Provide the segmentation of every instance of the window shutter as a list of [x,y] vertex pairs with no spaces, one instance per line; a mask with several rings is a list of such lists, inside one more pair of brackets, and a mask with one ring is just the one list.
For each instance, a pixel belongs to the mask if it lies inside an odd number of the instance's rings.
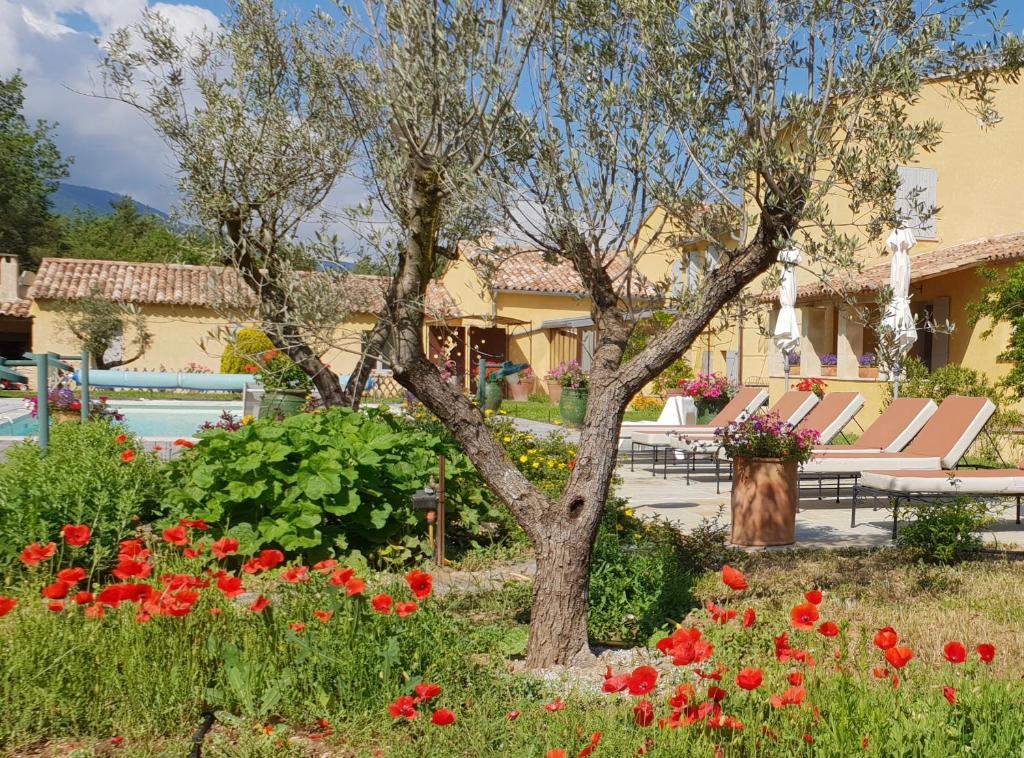
[[681,296],[683,287],[682,268],[682,261],[676,260],[672,265],[671,273],[672,277],[672,296],[677,298]]
[[930,210],[937,207],[937,173],[936,169],[913,167],[898,167],[900,182],[895,205],[897,211],[905,220],[906,226],[914,231],[916,237],[920,239],[937,239],[936,219],[934,215],[924,221],[920,219],[919,209]]
[[717,246],[713,245],[708,248],[707,257],[708,271],[714,271],[719,267],[722,255],[722,250]]
[[700,278],[701,260],[701,254],[697,252],[690,252],[688,255],[688,262],[687,285],[691,291],[696,290]]
[[730,350],[726,352],[726,372],[727,378],[730,382],[739,383],[739,371],[738,352],[734,350]]

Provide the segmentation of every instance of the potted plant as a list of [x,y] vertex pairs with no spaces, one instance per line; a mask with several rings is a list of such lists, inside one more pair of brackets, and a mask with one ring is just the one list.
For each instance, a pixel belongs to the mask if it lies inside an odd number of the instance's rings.
[[559,405],[562,392],[562,386],[561,379],[567,367],[565,362],[561,362],[558,367],[554,368],[547,372],[546,377],[546,388],[552,405]]
[[488,373],[484,382],[483,407],[485,411],[497,412],[500,408],[503,396],[503,387],[505,377],[496,369]]
[[695,379],[681,381],[679,385],[684,395],[692,398],[697,408],[698,417],[697,424],[706,424],[722,410],[735,393],[735,387],[729,382],[727,378],[716,373],[698,375]]
[[518,379],[514,382],[512,376],[508,377],[509,390],[511,399],[521,401],[528,400],[533,393],[535,389],[536,378],[531,368],[528,367],[517,374]]
[[671,364],[652,384],[654,392],[662,395],[666,398],[676,396],[685,396],[685,392],[682,386],[685,380],[693,378],[692,370],[689,363],[681,357]]
[[830,354],[821,355],[819,361],[821,368],[821,375],[833,377],[837,375],[837,367],[838,359],[836,354]]
[[823,379],[817,378],[803,378],[797,385],[797,390],[803,392],[812,392],[820,399],[824,397],[827,384]]
[[[47,406],[50,419],[55,422],[76,421],[82,419],[82,406],[81,401],[71,388],[65,385],[61,385],[48,390],[47,397],[48,401]],[[108,398],[102,397],[90,401],[89,419],[106,418],[116,421],[124,420],[123,414],[109,408],[107,404]],[[38,395],[33,395],[24,401],[32,418],[38,418]]]
[[799,353],[792,352],[786,353],[786,357],[789,367],[789,374],[792,376],[799,376],[801,372],[800,373],[801,358]]
[[259,378],[264,388],[264,395],[260,403],[259,414],[260,418],[282,418],[298,414],[305,406],[311,390],[311,382],[308,376],[296,362],[278,350],[269,350],[258,358],[260,365],[252,364],[259,373]]
[[858,361],[859,367],[858,372],[860,378],[877,378],[878,374],[877,357],[875,353],[866,353],[861,355]]
[[589,378],[576,361],[570,361],[560,375],[561,395],[559,403],[560,414],[563,421],[572,426],[581,426],[585,418],[589,393]]
[[733,484],[731,496],[731,543],[743,546],[768,546],[792,544],[795,540],[795,519],[799,495],[798,466],[810,459],[819,437],[817,430],[798,429],[774,414],[752,416],[741,422],[734,422],[716,432],[724,450],[733,460]]

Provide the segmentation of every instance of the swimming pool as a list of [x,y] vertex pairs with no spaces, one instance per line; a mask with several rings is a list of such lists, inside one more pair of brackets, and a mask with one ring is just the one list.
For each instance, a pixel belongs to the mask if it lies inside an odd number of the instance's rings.
[[[225,410],[231,412],[237,419],[242,416],[242,402],[140,400],[136,401],[111,401],[108,406],[124,414],[124,424],[139,437],[193,437],[204,422],[215,422]],[[37,420],[27,414],[13,418],[13,424],[0,419],[0,436],[31,436],[37,433]]]

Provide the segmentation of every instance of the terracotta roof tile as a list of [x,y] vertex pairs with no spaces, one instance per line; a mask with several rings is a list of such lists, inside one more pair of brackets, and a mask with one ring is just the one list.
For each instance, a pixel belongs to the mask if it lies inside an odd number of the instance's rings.
[[28,318],[30,315],[31,301],[18,299],[13,301],[0,301],[0,316],[5,316],[17,318]]
[[[1024,260],[1024,231],[971,241],[950,247],[911,254],[911,277],[914,282],[989,264]],[[805,285],[798,288],[798,300],[803,301],[834,296],[837,289],[848,294],[859,294],[878,291],[889,284],[890,264],[888,260],[866,268],[852,276],[848,286],[829,286],[821,282]]]
[[[583,296],[589,294],[579,275],[570,262],[562,259],[553,264],[545,261],[543,252],[536,249],[512,247],[491,251],[474,248],[468,249],[466,254],[471,263],[488,279],[492,289],[503,291],[555,293]],[[619,290],[624,290],[629,264],[623,255],[610,253],[605,266]],[[634,297],[653,297],[657,295],[655,286],[634,269],[630,290]]]
[[[96,295],[116,302],[171,305],[213,308],[239,302],[239,293],[247,300],[251,292],[234,270],[222,267],[77,259],[44,258],[29,293],[32,299],[72,300]],[[387,283],[383,277],[348,274],[336,280],[352,312],[378,314],[383,310]],[[427,294],[427,314],[437,317],[457,317],[459,309],[441,283],[432,282]]]

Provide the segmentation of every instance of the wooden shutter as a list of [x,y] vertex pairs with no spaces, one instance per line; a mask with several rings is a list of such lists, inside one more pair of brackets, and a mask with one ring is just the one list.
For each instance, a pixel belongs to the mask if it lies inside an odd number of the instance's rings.
[[921,221],[921,210],[929,211],[937,207],[937,173],[935,169],[915,167],[898,167],[900,183],[896,199],[896,209],[905,220],[906,226],[913,230],[917,239],[937,239],[936,217],[932,215],[928,220]]

